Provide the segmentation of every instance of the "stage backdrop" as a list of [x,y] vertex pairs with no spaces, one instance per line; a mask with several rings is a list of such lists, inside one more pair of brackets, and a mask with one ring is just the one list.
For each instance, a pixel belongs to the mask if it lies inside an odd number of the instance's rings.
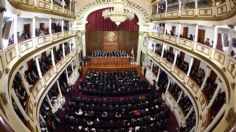
[[135,55],[136,56],[138,41],[138,30],[139,32],[138,19],[136,15],[135,18],[131,20],[127,20],[118,26],[113,22],[109,19],[104,19],[102,16],[102,11],[106,9],[102,9],[91,13],[88,17],[87,19],[88,23],[86,25],[86,52],[87,56],[91,55],[92,50],[106,50],[110,51],[115,50],[126,50],[130,55],[133,47]]
[[[136,58],[137,47],[138,45],[138,38],[139,34],[138,32],[120,31],[114,32],[118,34],[117,35],[116,38],[118,42],[107,42],[105,36],[107,32],[108,31],[86,31],[86,52],[87,56],[90,56],[93,50],[109,50],[107,51],[116,50],[126,50],[130,56],[132,48],[134,48],[134,53]],[[113,32],[115,31],[111,31]]]

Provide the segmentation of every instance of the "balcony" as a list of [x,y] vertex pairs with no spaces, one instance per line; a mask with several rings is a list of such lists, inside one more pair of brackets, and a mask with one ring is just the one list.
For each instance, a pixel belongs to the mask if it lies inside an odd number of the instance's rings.
[[219,21],[224,20],[230,18],[234,16],[236,12],[236,2],[233,0],[227,0],[223,3],[212,7],[207,7],[191,9],[184,9],[176,11],[172,11],[168,12],[167,11],[163,13],[153,14],[151,18],[153,21],[160,20],[164,20],[183,19],[187,19],[202,20]]
[[75,14],[75,6],[74,2],[70,3],[70,8],[68,9],[63,6],[59,6],[58,4],[54,3],[49,0],[8,0],[8,1],[14,8],[26,11],[32,12],[36,12],[50,14],[56,15],[69,18],[74,18]]
[[[226,99],[225,103],[220,110],[216,116],[213,120],[213,121],[209,119],[211,115],[208,111],[209,107],[212,105],[213,99],[209,100],[208,99],[200,86],[191,78],[185,73],[171,63],[166,61],[167,60],[158,55],[151,51],[148,51],[149,56],[154,60],[159,63],[162,68],[169,72],[169,74],[173,76],[180,82],[186,86],[195,99],[198,106],[198,112],[202,118],[203,117],[204,117],[201,122],[202,126],[201,126],[200,130],[204,130],[206,129],[208,130],[212,128],[214,123],[211,122],[217,122],[217,118],[218,119],[223,116],[223,115],[227,110],[226,104],[230,103],[231,102],[232,104],[232,100],[230,100],[230,96],[232,96],[229,92],[231,89],[229,85],[230,84],[234,87],[234,80],[236,76],[236,70],[234,67],[236,64],[236,60],[223,52],[205,45],[189,40],[183,38],[179,38],[179,42],[177,43],[164,39],[164,37],[159,37],[164,35],[162,35],[154,33],[150,33],[149,35],[151,39],[155,39],[159,41],[165,42],[164,44],[168,45],[177,49],[180,49],[197,58],[206,62],[207,62],[211,69],[213,69],[224,79],[222,80],[226,85],[223,86],[226,92]],[[167,65],[172,65],[172,69],[170,66]]]

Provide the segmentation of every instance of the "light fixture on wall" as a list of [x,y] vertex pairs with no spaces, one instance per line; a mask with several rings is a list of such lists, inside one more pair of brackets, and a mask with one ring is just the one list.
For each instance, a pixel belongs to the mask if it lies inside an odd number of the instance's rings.
[[124,9],[124,5],[125,5],[127,1],[125,0],[114,0],[112,3],[113,8],[110,8],[103,11],[102,15],[105,19],[110,18],[111,20],[111,21],[115,22],[118,27],[120,24],[121,23],[128,19],[131,20],[134,18],[134,13],[126,9]]

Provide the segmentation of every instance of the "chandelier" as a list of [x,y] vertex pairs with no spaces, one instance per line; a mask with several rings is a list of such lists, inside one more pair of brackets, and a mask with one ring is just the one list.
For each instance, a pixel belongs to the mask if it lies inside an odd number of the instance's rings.
[[117,26],[120,26],[118,25],[128,19],[131,20],[134,18],[134,13],[133,13],[126,9],[124,9],[124,5],[127,3],[123,0],[114,0],[112,4],[113,8],[110,8],[103,11],[102,15],[105,19],[110,18],[111,20],[111,21],[115,22]]

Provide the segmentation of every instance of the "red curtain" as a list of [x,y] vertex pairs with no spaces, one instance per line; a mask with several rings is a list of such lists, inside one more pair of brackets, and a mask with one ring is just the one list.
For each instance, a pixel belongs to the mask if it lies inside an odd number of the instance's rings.
[[136,15],[135,15],[134,19],[130,20],[127,20],[122,23],[118,26],[108,18],[106,19],[103,18],[102,13],[105,9],[101,9],[93,12],[89,15],[87,19],[86,30],[93,31],[95,30],[100,31],[137,31],[139,30],[138,19]]

